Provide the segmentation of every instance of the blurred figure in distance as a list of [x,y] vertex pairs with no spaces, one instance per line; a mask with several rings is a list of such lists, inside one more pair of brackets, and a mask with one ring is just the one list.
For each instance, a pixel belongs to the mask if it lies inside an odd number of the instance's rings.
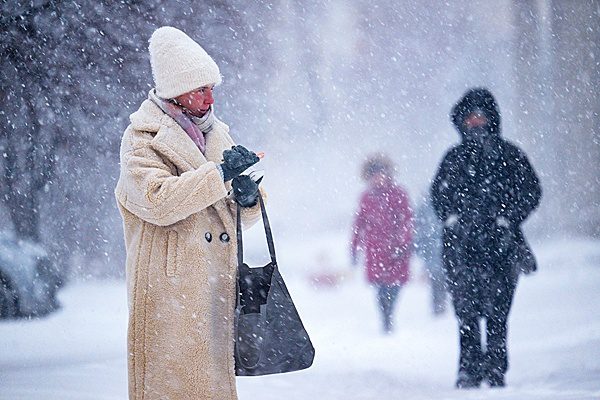
[[362,168],[362,176],[367,184],[367,189],[362,193],[358,210],[354,224],[351,246],[351,259],[354,266],[358,263],[358,251],[364,251],[367,280],[377,289],[377,299],[382,319],[384,333],[391,333],[393,329],[393,312],[400,289],[409,279],[409,264],[412,248],[412,214],[408,197],[404,189],[394,181],[394,165],[386,155],[378,154],[368,158]]
[[446,279],[443,268],[442,257],[442,250],[443,244],[442,240],[443,226],[439,220],[431,203],[431,197],[427,194],[417,209],[415,215],[415,222],[414,245],[416,255],[423,260],[424,264],[429,276],[431,291],[432,311],[435,317],[443,314],[446,308],[447,292],[446,283]]

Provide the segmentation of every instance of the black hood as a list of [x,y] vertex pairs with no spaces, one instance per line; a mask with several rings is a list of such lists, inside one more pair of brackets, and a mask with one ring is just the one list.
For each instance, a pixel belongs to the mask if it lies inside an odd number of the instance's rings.
[[461,99],[453,108],[450,115],[452,121],[456,128],[461,134],[464,140],[469,133],[465,130],[463,123],[464,119],[474,110],[479,109],[485,114],[489,122],[487,131],[495,136],[499,136],[500,132],[500,115],[497,104],[491,92],[483,88],[475,88],[467,91]]

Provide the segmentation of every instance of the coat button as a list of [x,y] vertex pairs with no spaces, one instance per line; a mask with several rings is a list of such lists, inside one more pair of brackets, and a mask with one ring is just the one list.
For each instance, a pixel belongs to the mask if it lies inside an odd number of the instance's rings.
[[205,235],[205,237],[206,241],[210,243],[212,240],[212,234],[210,232],[206,232]]
[[220,236],[220,240],[225,243],[229,242],[230,238],[228,234],[224,232]]

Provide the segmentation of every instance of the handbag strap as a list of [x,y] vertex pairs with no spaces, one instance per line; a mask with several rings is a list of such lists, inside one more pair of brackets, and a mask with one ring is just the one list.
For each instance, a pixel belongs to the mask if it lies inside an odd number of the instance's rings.
[[[258,200],[260,205],[262,218],[271,260],[271,261],[275,266],[277,264],[276,259],[275,250],[272,233],[266,210],[262,196],[259,190],[258,195]],[[243,265],[243,241],[242,237],[241,216],[241,206],[237,203],[237,220],[236,233],[237,237],[238,257],[238,269]]]

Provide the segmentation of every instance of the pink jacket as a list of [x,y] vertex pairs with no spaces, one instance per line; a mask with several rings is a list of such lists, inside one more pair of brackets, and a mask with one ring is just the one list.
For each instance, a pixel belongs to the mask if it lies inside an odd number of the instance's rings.
[[365,251],[367,278],[369,282],[377,284],[405,284],[409,278],[409,262],[412,246],[412,213],[406,192],[391,180],[384,184],[371,187],[362,194],[355,222],[351,247],[353,254],[360,248]]

